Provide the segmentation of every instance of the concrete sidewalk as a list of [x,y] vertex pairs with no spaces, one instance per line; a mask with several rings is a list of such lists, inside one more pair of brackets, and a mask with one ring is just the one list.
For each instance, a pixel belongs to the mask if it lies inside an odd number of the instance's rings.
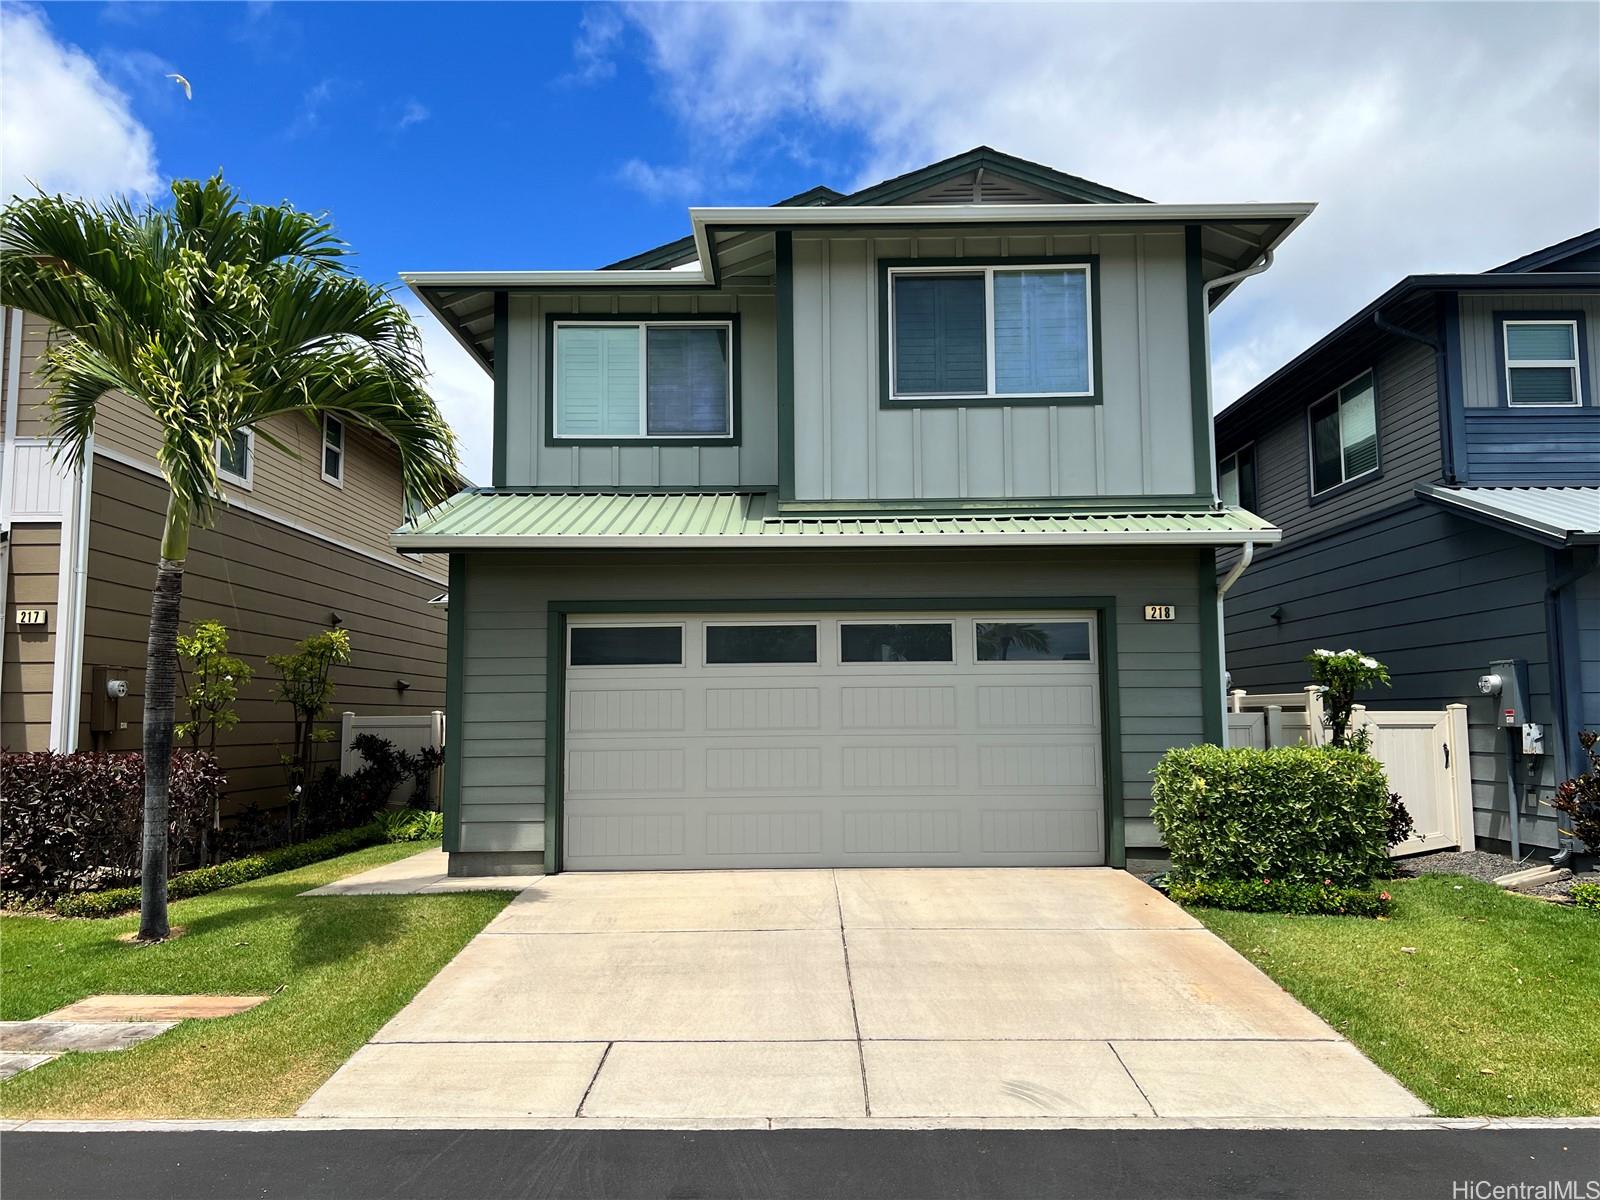
[[313,897],[328,896],[423,894],[451,893],[490,890],[522,891],[542,879],[540,875],[524,875],[453,877],[448,874],[448,856],[443,849],[432,848],[411,856],[343,878],[300,894]]
[[571,874],[541,879],[521,895],[301,1108],[301,1115],[331,1118],[585,1118],[597,1120],[812,1120],[843,1124],[870,1119],[1389,1119],[1427,1114],[1424,1106],[1296,1001],[1175,905],[1124,872],[1105,869],[918,870]]

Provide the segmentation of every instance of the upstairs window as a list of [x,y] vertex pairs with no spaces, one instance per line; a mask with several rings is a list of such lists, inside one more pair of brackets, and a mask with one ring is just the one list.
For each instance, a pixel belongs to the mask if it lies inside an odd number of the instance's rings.
[[226,481],[248,490],[252,485],[254,431],[249,429],[235,430],[230,437],[219,439],[217,446],[217,466],[219,475]]
[[1311,406],[1309,412],[1312,495],[1319,494],[1377,471],[1379,463],[1376,404],[1373,374],[1369,371]]
[[1257,511],[1257,492],[1254,448],[1251,444],[1220,460],[1218,477],[1219,497],[1224,505],[1244,508],[1252,513]]
[[345,426],[340,418],[326,414],[323,419],[322,478],[326,481],[342,488],[345,453]]
[[641,322],[554,323],[553,404],[553,435],[563,439],[622,440],[733,439],[732,322]]
[[1090,263],[1059,266],[890,267],[887,272],[890,398],[897,401],[960,400],[994,401],[1092,397],[1094,376]]
[[1572,319],[1548,320],[1504,319],[1502,325],[1506,400],[1510,407],[1576,407],[1582,404],[1578,351],[1578,322]]

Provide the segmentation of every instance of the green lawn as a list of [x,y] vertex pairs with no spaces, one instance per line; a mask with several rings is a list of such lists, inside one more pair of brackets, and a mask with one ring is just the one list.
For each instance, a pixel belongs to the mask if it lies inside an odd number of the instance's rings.
[[1194,908],[1195,915],[1443,1115],[1600,1115],[1600,1026],[1595,1019],[1600,992],[1600,918],[1520,896],[1457,876],[1429,876],[1388,886],[1395,899],[1391,920],[1251,914]]
[[118,942],[116,936],[137,928],[136,916],[98,921],[19,916],[0,919],[0,1018],[32,1018],[88,995],[104,993],[272,993],[272,999],[246,1013],[223,1019],[190,1021],[124,1052],[70,1054],[0,1084],[0,1113],[7,1117],[258,1116],[288,1114],[397,1011],[509,901],[509,891],[438,895],[299,898],[298,892],[428,848],[415,843],[379,846],[172,905],[171,922],[188,930],[184,937],[149,947]]

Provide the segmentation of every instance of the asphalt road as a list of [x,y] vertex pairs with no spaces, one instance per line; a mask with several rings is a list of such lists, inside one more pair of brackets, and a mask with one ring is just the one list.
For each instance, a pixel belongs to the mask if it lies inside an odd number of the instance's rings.
[[500,1197],[811,1198],[833,1197],[1094,1198],[1322,1197],[1438,1200],[1491,1200],[1495,1192],[1458,1192],[1452,1185],[1480,1181],[1501,1187],[1577,1180],[1576,1200],[1600,1200],[1600,1162],[1600,1130],[1504,1130],[1500,1131],[699,1131],[413,1131],[10,1133],[0,1137],[0,1188],[6,1200],[186,1198],[322,1198],[348,1200],[437,1197],[489,1200]]

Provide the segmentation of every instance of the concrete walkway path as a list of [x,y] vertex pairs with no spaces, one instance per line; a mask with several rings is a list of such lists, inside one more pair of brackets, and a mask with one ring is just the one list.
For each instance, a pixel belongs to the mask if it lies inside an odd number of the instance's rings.
[[923,869],[564,874],[530,886],[306,1103],[301,1115],[330,1118],[586,1118],[595,1120],[806,1119],[835,1123],[902,1118],[1385,1119],[1426,1114],[1426,1108],[1330,1028],[1182,910],[1128,874],[1110,869]]
[[315,897],[328,896],[433,894],[492,890],[520,891],[543,880],[543,875],[527,875],[453,877],[448,874],[448,855],[441,848],[431,848],[414,855],[354,874],[300,894]]

